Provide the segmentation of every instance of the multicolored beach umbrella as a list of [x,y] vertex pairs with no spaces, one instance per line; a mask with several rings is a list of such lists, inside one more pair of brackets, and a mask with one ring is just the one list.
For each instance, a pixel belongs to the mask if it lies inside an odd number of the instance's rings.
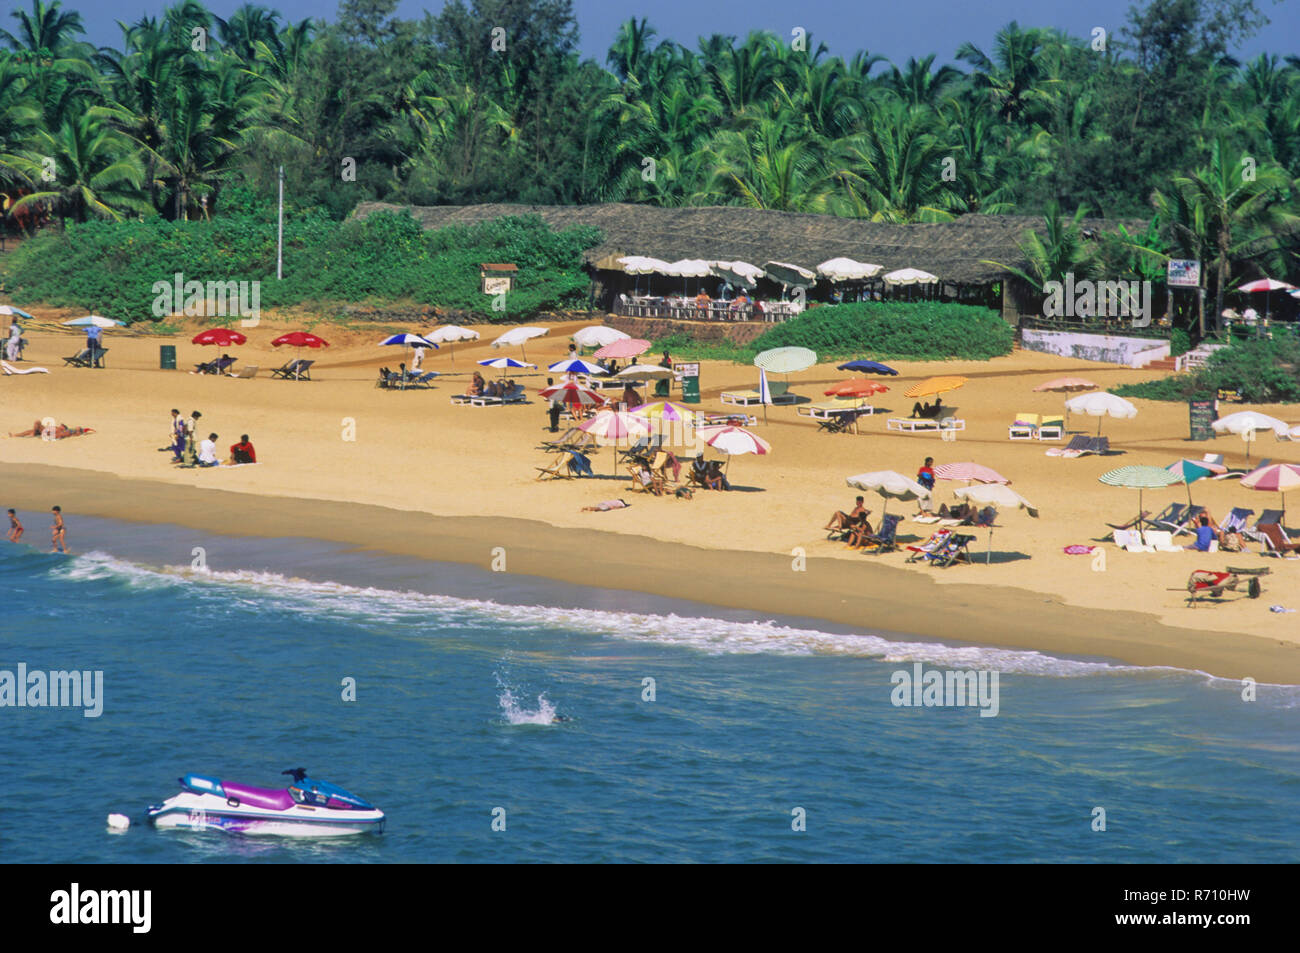
[[1215,474],[1215,469],[1203,461],[1198,461],[1185,458],[1170,464],[1165,469],[1178,476],[1178,482],[1184,483],[1187,487],[1188,504],[1192,505],[1192,499],[1190,493],[1190,484],[1204,478]]
[[548,387],[540,390],[539,396],[548,400],[556,399],[565,404],[588,406],[596,406],[603,405],[606,401],[604,397],[596,392],[573,381],[569,381],[562,384]]
[[1168,469],[1147,465],[1128,465],[1108,472],[1099,477],[1099,481],[1107,485],[1139,490],[1138,520],[1142,518],[1142,496],[1145,489],[1164,488],[1180,481],[1180,477]]
[[1285,510],[1285,491],[1300,487],[1300,465],[1287,463],[1273,464],[1258,468],[1245,476],[1241,481],[1241,485],[1254,490],[1275,491],[1281,493],[1283,513]]

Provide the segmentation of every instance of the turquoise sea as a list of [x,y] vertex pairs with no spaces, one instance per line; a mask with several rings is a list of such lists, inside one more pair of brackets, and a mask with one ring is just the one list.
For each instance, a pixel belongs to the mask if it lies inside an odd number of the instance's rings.
[[[1242,701],[1240,684],[1193,672],[885,637],[798,619],[776,620],[629,593],[580,589],[442,563],[379,557],[307,540],[240,539],[70,517],[71,558],[0,543],[0,670],[102,670],[103,713],[91,719],[76,709],[0,707],[0,862],[344,862],[1293,862],[1300,861],[1300,687],[1260,685],[1257,701]],[[386,833],[337,842],[270,842],[206,832],[156,832],[138,820],[146,807],[177,792],[176,777],[190,771],[268,787],[297,765],[369,799],[389,815]],[[998,671],[999,712],[986,718],[970,707],[896,707],[890,675],[918,662],[927,668]],[[115,811],[134,818],[128,833],[110,834],[104,819]],[[495,808],[504,808],[505,830],[491,829]],[[356,701],[342,699],[348,678],[355,679]],[[1105,830],[1094,830],[1097,807],[1105,810]]]

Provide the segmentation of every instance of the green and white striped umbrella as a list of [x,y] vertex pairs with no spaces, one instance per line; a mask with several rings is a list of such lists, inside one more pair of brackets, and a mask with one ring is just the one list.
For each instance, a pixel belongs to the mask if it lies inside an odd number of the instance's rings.
[[806,369],[817,363],[817,354],[808,348],[798,347],[780,347],[761,352],[754,358],[754,365],[770,373],[788,374]]
[[1128,465],[1108,472],[1099,477],[1099,481],[1107,485],[1139,489],[1139,503],[1138,514],[1140,520],[1142,512],[1142,494],[1145,489],[1163,488],[1183,481],[1180,475],[1160,467],[1147,465]]

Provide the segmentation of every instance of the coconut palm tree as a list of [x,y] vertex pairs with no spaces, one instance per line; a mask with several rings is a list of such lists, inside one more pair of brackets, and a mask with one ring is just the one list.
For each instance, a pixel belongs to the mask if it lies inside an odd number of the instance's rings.
[[998,115],[1004,120],[1017,121],[1028,117],[1043,100],[1043,84],[1047,82],[1042,55],[1049,36],[1048,31],[1037,29],[1023,30],[1014,20],[996,34],[992,56],[967,41],[958,47],[957,57],[973,66],[972,81]]

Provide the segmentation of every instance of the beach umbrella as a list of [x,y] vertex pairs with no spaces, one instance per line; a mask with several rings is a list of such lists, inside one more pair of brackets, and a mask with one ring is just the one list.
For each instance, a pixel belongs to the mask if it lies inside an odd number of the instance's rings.
[[1099,385],[1085,379],[1077,377],[1062,377],[1039,385],[1033,388],[1033,392],[1069,392],[1091,390],[1096,389]]
[[823,262],[816,267],[817,273],[833,282],[856,281],[873,277],[884,269],[882,265],[865,263],[842,257],[837,257]]
[[637,381],[659,380],[672,378],[674,374],[671,368],[656,365],[634,364],[618,372],[615,376],[622,379]]
[[[1024,508],[1033,519],[1039,516],[1038,508],[1003,483],[988,483],[960,488],[954,490],[954,497],[982,506],[991,505],[1004,508]],[[991,564],[991,546],[994,527],[991,523],[988,527],[988,539],[986,553],[986,565]]]
[[727,463],[725,469],[729,470],[730,456],[744,454],[767,455],[772,449],[770,443],[745,428],[731,425],[715,425],[695,429],[696,437],[712,448],[727,455]]
[[934,468],[934,472],[937,479],[948,480],[976,481],[985,484],[1006,484],[1011,482],[992,468],[972,462],[942,464]]
[[567,358],[548,366],[548,370],[553,372],[564,373],[596,375],[604,375],[609,372],[600,365],[591,363],[579,358]]
[[839,382],[823,392],[826,396],[845,397],[867,397],[889,391],[889,387],[873,380],[863,379],[852,379],[845,381]]
[[886,500],[882,515],[887,514],[888,500],[893,499],[904,501],[928,498],[931,494],[926,488],[897,472],[888,470],[864,473],[846,478],[848,486],[867,491],[873,491]]
[[1271,430],[1278,436],[1287,436],[1291,426],[1270,416],[1254,411],[1241,411],[1213,421],[1211,425],[1216,433],[1232,433],[1242,436],[1247,445],[1246,458],[1249,463],[1250,457],[1250,445],[1257,431]]
[[670,263],[664,273],[669,275],[683,278],[683,294],[687,294],[687,278],[702,278],[713,274],[709,262],[698,259],[683,259]]
[[1066,411],[1099,417],[1098,432],[1099,436],[1101,431],[1101,418],[1108,416],[1119,418],[1131,418],[1137,416],[1137,408],[1130,402],[1111,393],[1102,391],[1078,396],[1065,401]]
[[214,346],[225,347],[245,344],[247,339],[245,335],[240,332],[226,328],[210,328],[199,333],[192,339],[191,343],[202,346]]
[[514,346],[520,346],[522,356],[526,361],[526,341],[549,333],[549,328],[524,325],[513,328],[499,336],[491,343],[491,347],[496,348]]
[[[667,274],[670,267],[669,263],[660,259],[644,256],[626,256],[616,260],[622,266],[625,273],[637,276],[645,274]],[[639,276],[634,284],[634,295],[639,285]]]
[[646,436],[650,431],[650,425],[645,419],[628,412],[624,412],[608,409],[601,409],[592,418],[579,425],[580,429],[595,436],[599,440],[614,442],[636,436]]
[[580,347],[588,347],[595,348],[621,340],[630,338],[629,334],[614,328],[602,325],[592,325],[579,330],[572,335],[572,340]]
[[1154,489],[1166,487],[1181,481],[1178,475],[1164,468],[1147,465],[1130,465],[1111,470],[1099,477],[1099,481],[1108,485],[1139,490],[1138,520],[1142,518],[1142,497],[1144,489]]
[[1294,285],[1267,277],[1266,278],[1246,283],[1241,286],[1236,290],[1247,293],[1266,293],[1266,319],[1269,315],[1269,308],[1271,301],[1271,292],[1275,290],[1291,292],[1297,290]]
[[405,332],[403,333],[395,334],[379,342],[379,346],[410,346],[413,350],[417,347],[431,347],[438,350],[437,344],[418,334]]
[[911,268],[904,268],[890,272],[884,276],[885,284],[891,286],[903,286],[934,283],[939,280],[936,276],[922,270]]
[[624,338],[602,346],[594,353],[594,357],[601,359],[611,358],[622,359],[636,357],[648,350],[651,346],[651,342],[643,339],[629,338]]
[[503,370],[502,377],[506,369],[535,368],[535,365],[519,361],[515,359],[507,357],[492,359],[485,359],[477,361],[478,365]]
[[8,305],[0,305],[0,315],[15,316],[19,316],[29,320],[34,320],[33,316],[27,312],[14,306]]
[[955,390],[963,386],[969,380],[965,377],[959,376],[940,376],[929,378],[918,383],[904,392],[904,396],[912,398],[925,397],[939,395]]
[[711,263],[711,269],[714,275],[722,278],[730,284],[746,289],[756,288],[758,280],[764,275],[763,269],[743,261],[718,261]]
[[562,384],[551,386],[540,390],[539,396],[547,400],[556,399],[562,403],[586,406],[598,406],[607,402],[603,396],[588,388],[574,381],[569,381]]
[[1187,496],[1189,505],[1193,504],[1190,492],[1190,484],[1215,473],[1216,468],[1203,461],[1198,461],[1184,458],[1170,464],[1165,468],[1178,477],[1178,481],[1184,483],[1187,489]]
[[856,360],[839,365],[836,369],[843,370],[892,376],[898,376],[898,371],[882,363],[868,360]]
[[652,421],[690,423],[694,420],[695,411],[682,404],[669,401],[657,401],[643,404],[628,411],[633,414]]
[[120,320],[108,318],[96,315],[90,315],[83,317],[62,322],[63,326],[78,327],[86,327],[93,326],[101,328],[109,328],[121,326],[125,326],[125,322]]
[[1285,510],[1285,491],[1300,487],[1300,465],[1287,463],[1272,464],[1256,469],[1241,479],[1241,486],[1260,491],[1275,491],[1281,493],[1283,513]]
[[809,288],[816,284],[817,277],[816,273],[798,265],[785,262],[768,261],[762,267],[767,276],[783,286],[783,293],[790,287]]
[[803,347],[779,347],[761,352],[753,360],[754,365],[770,373],[788,374],[806,369],[816,364],[817,356],[814,351]]
[[[452,345],[456,342],[477,340],[481,337],[480,332],[464,327],[453,325],[446,325],[438,327],[422,336],[431,343],[438,344],[446,343]],[[450,350],[451,360],[454,364],[454,346],[451,346]]]
[[[288,333],[277,338],[271,342],[273,347],[289,346],[294,347],[296,351],[295,361],[299,360],[302,347],[316,349],[329,346],[328,342],[316,335],[309,332],[297,331]],[[295,379],[299,379],[301,366],[295,363]]]

